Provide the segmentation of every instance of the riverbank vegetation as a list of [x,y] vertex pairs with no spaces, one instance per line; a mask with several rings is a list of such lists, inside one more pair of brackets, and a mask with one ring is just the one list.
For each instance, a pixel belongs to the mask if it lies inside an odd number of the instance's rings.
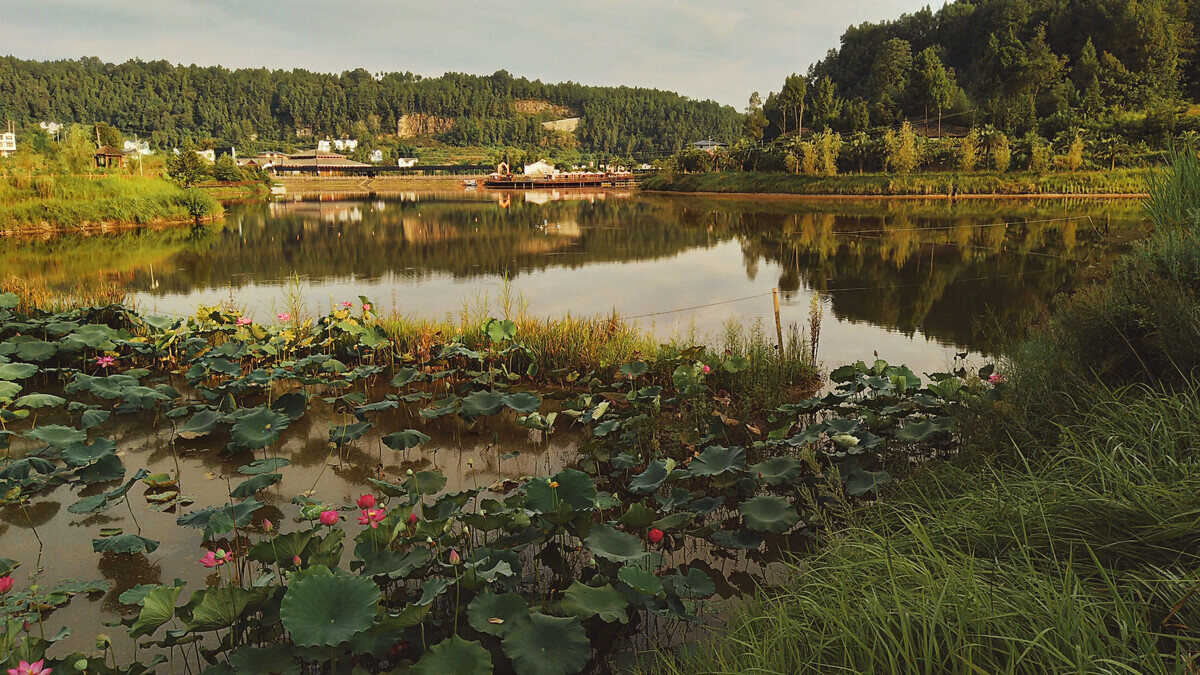
[[820,176],[759,171],[731,171],[700,173],[679,173],[665,172],[649,176],[641,182],[642,189],[671,192],[848,196],[940,196],[967,195],[998,196],[1027,195],[1120,195],[1137,194],[1144,190],[1147,178],[1155,169],[1126,169],[1114,171],[1096,171],[1042,175],[1030,173],[974,173],[944,172],[901,175],[878,173]]
[[1200,164],[1193,153],[1177,154],[1168,173],[1151,181],[1148,211],[1157,232],[1115,268],[1111,278],[1068,299],[1026,341],[1015,343],[997,375],[999,399],[974,402],[958,411],[962,432],[953,458],[922,463],[884,490],[878,503],[847,508],[843,525],[827,529],[827,548],[797,563],[785,588],[765,590],[732,618],[727,633],[680,660],[662,660],[658,669],[671,672],[1083,672],[1109,670],[1168,673],[1194,669],[1200,645],[1196,521],[1200,439],[1197,435],[1200,292],[1195,262],[1200,253]]
[[[203,160],[192,153],[182,159],[175,157],[168,161],[156,156],[129,156],[124,166],[96,168],[93,156],[96,148],[91,136],[102,137],[101,129],[82,125],[68,125],[55,139],[42,132],[23,139],[15,153],[0,160],[0,232],[12,232],[189,222],[214,219],[224,213],[216,197],[249,196],[260,194],[261,183],[258,176],[246,184],[244,172],[234,165],[231,170],[220,162],[214,167],[206,166]],[[163,176],[184,177],[175,167],[185,161],[189,168],[185,180],[168,180]],[[219,179],[235,183],[210,183],[191,190],[202,181]]]

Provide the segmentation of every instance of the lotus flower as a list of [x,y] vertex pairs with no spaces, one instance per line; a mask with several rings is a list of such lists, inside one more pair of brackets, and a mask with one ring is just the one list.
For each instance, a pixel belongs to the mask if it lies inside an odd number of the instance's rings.
[[365,312],[369,312],[371,309],[371,304],[363,304],[361,309]]
[[711,368],[707,365],[703,365],[701,369],[701,371],[705,374],[709,374],[711,370]]
[[989,376],[988,381],[993,385],[1001,383],[1004,381],[1004,376],[998,373],[994,373]]
[[204,567],[209,568],[216,567],[223,563],[217,561],[215,554],[211,551],[206,551],[199,561]]
[[352,308],[353,304],[352,302],[348,301],[343,301],[340,306],[344,309],[348,309]]
[[227,552],[223,549],[219,548],[216,553],[215,559],[218,565],[223,565],[233,561],[234,556],[232,551]]
[[107,368],[111,367],[115,365],[115,361],[114,357],[108,356],[101,357],[97,357],[95,360],[95,364],[103,368]]
[[286,322],[291,320],[291,315],[287,313],[280,313],[275,317],[281,322]]
[[236,322],[236,326],[246,326],[251,324],[254,322],[248,317],[239,317]]
[[362,525],[368,525],[373,529],[378,529],[378,524],[386,517],[382,509],[366,508],[361,511],[361,514],[358,518],[358,523]]
[[295,566],[299,566],[302,562],[300,557],[298,554],[293,556],[292,561],[293,565]]
[[32,663],[20,660],[17,668],[7,670],[7,675],[52,675],[52,671],[48,668],[44,668],[44,660],[39,660]]
[[376,498],[370,494],[363,494],[356,501],[357,506],[361,509],[370,509],[376,505]]
[[270,532],[273,528],[273,523],[268,519],[264,518],[262,522],[262,527],[265,532]]
[[0,594],[8,593],[12,588],[14,584],[14,580],[11,576],[5,575],[7,576],[0,577]]
[[663,531],[657,528],[651,528],[648,533],[647,537],[649,541],[653,544],[657,544],[663,539],[664,535]]
[[410,525],[418,523],[418,517],[414,512],[409,515],[407,520]]
[[451,549],[449,555],[448,560],[451,565],[457,565],[461,562],[461,558],[458,553],[455,549]]
[[321,525],[331,526],[337,523],[339,519],[338,514],[332,510],[321,511],[319,518]]

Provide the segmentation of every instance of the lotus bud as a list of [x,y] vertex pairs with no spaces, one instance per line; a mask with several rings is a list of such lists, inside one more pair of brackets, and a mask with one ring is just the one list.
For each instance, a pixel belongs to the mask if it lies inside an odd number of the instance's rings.
[[73,666],[76,671],[82,672],[86,670],[88,666],[88,661],[86,658],[82,658],[74,662]]
[[410,477],[414,475],[412,469],[407,469],[406,472],[406,476],[410,476]]
[[302,562],[300,557],[297,553],[297,555],[293,555],[292,562],[294,566],[299,566]]
[[455,549],[451,549],[448,560],[451,565],[457,565],[460,563],[461,559],[458,553]]
[[273,528],[273,523],[268,519],[264,518],[262,522],[262,527],[265,532],[271,532]]

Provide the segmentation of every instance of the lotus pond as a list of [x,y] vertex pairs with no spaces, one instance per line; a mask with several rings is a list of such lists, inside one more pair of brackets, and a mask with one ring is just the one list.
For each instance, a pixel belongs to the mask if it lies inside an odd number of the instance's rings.
[[512,320],[492,319],[410,350],[390,336],[365,296],[342,300],[326,315],[306,320],[282,314],[268,321],[209,307],[182,318],[142,315],[119,304],[47,312],[8,292],[0,295],[0,495],[0,598],[5,624],[0,646],[8,667],[39,661],[57,673],[170,672],[255,673],[382,672],[410,666],[415,672],[564,673],[610,671],[681,649],[719,627],[724,604],[775,579],[782,561],[817,544],[848,502],[874,498],[892,468],[938,456],[954,446],[953,408],[1005,385],[990,369],[923,374],[882,361],[860,362],[831,371],[832,389],[815,396],[789,395],[768,409],[748,405],[750,361],[741,355],[688,347],[628,361],[609,373],[545,369]]

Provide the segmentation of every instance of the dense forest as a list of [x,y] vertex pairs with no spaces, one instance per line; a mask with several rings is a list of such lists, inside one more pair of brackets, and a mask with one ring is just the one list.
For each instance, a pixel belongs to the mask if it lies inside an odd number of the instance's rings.
[[[427,116],[437,141],[462,146],[576,147],[583,151],[648,157],[674,151],[699,138],[733,139],[740,131],[740,113],[712,101],[697,101],[666,91],[627,87],[593,87],[572,83],[550,84],[514,77],[503,70],[486,77],[451,72],[431,79],[408,73],[373,74],[361,69],[339,74],[275,70],[171,65],[164,61],[109,64],[95,58],[44,62],[8,57],[0,57],[0,116],[24,125],[43,121],[103,123],[150,138],[153,145],[165,148],[213,138],[245,148],[259,141],[286,141],[309,136],[377,136],[394,134],[403,115]],[[547,130],[540,125],[565,110],[583,118],[574,134]],[[557,111],[520,109],[519,101],[545,102],[559,107]]]
[[750,136],[773,138],[800,128],[854,133],[898,124],[907,119],[931,129],[946,124],[962,127],[990,124],[1007,133],[1019,135],[1035,132],[1050,139],[1077,128],[1121,134],[1126,137],[1163,137],[1188,109],[1184,102],[1200,98],[1200,56],[1196,50],[1196,26],[1200,25],[1200,2],[1193,0],[956,0],[935,11],[928,7],[895,20],[849,27],[839,45],[805,75],[793,75],[784,82],[781,91],[750,110],[762,128],[749,121]]

